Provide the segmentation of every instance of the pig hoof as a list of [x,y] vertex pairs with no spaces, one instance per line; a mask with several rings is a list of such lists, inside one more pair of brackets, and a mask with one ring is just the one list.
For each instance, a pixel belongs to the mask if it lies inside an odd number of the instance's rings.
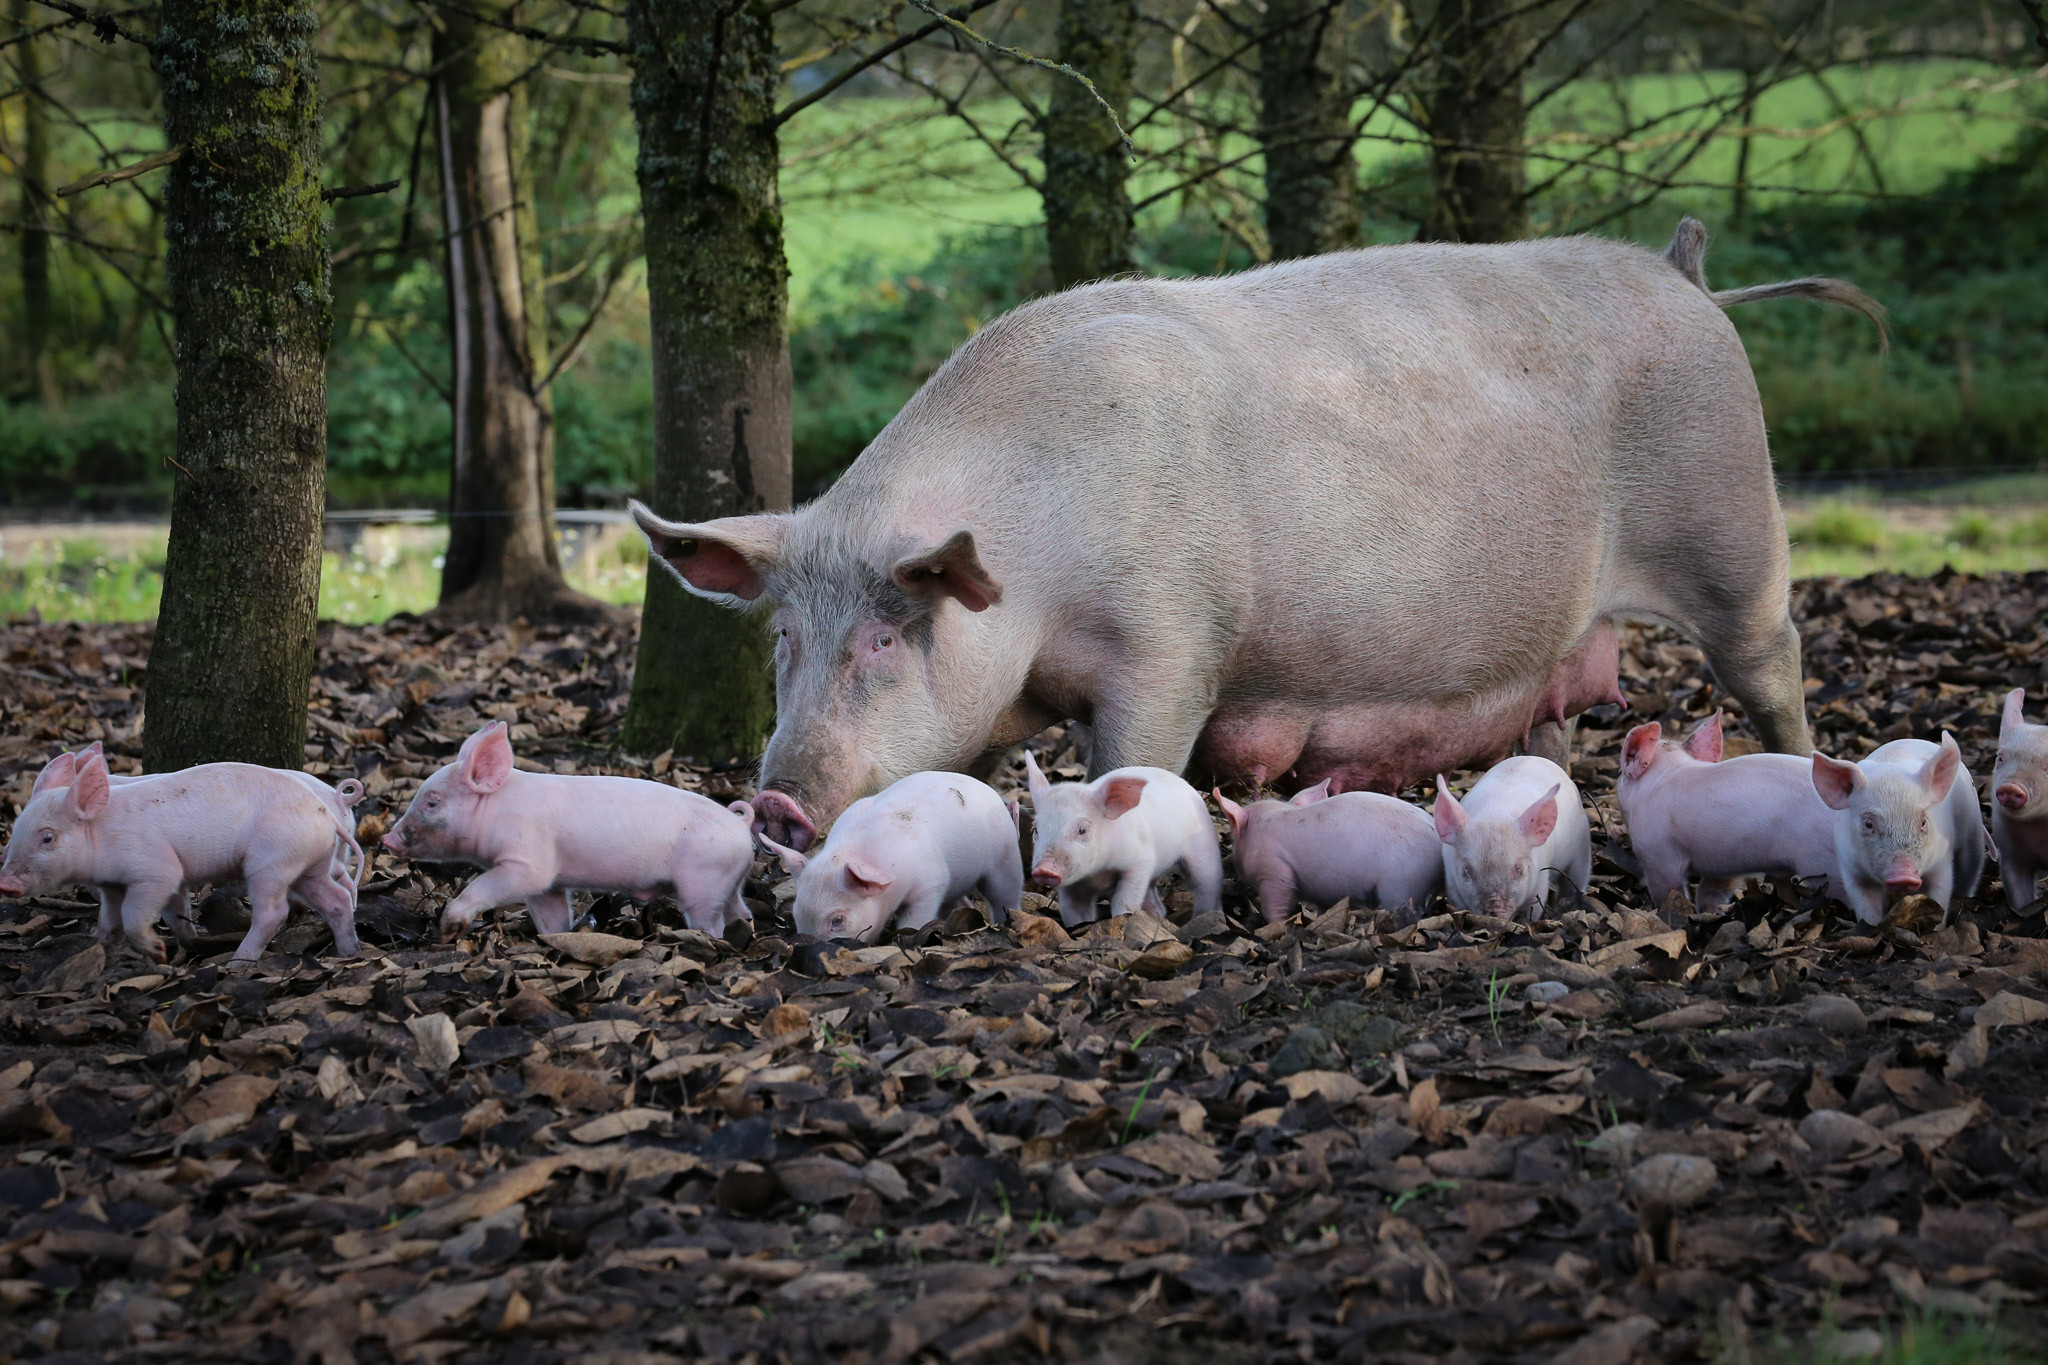
[[752,800],[756,831],[799,852],[805,851],[815,839],[816,827],[797,801],[787,793],[772,788],[757,794]]

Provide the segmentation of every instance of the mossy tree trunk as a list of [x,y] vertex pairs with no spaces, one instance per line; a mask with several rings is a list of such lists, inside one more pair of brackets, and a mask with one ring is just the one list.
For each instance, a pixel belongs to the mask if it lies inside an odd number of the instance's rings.
[[545,320],[524,96],[517,84],[533,58],[528,42],[452,9],[439,11],[433,46],[441,200],[447,238],[445,273],[449,298],[453,412],[449,540],[436,615],[443,619],[500,623],[512,620],[591,620],[605,615],[608,608],[566,587],[555,537],[552,411],[540,386],[546,367]]
[[1436,49],[1421,101],[1430,142],[1435,197],[1420,235],[1426,239],[1462,242],[1497,242],[1523,238],[1528,232],[1525,165],[1526,111],[1523,83],[1528,52],[1524,33],[1526,0],[1443,0],[1438,19]]
[[[1119,131],[1087,87],[1069,77],[1053,76],[1048,108],[1041,122],[1044,170],[1041,190],[1054,286],[1064,288],[1133,270],[1134,213],[1127,186],[1129,164]],[[1059,60],[1091,78],[1103,99],[1125,120],[1129,106],[1139,21],[1137,0],[1060,0],[1056,39]]]
[[296,769],[302,766],[319,585],[325,450],[324,356],[330,332],[329,260],[322,232],[315,8],[306,0],[165,0],[155,58],[162,81],[167,138],[186,150],[170,172],[165,201],[167,268],[176,344],[177,429],[172,516],[161,608],[148,673],[144,765],[159,772],[206,761],[235,760]]
[[[51,308],[50,267],[50,239],[47,231],[49,115],[42,88],[42,55],[39,41],[23,37],[16,41],[14,57],[23,97],[19,178],[20,266],[23,309],[22,351],[25,369],[23,389],[47,403],[56,401],[55,371],[49,351]],[[25,34],[35,23],[28,0],[12,0],[9,13],[17,33]]]
[[1349,44],[1341,0],[1268,0],[1259,52],[1260,136],[1264,149],[1265,219],[1274,258],[1282,259],[1318,254],[1357,245],[1360,219],[1348,93]]
[[[654,511],[686,522],[788,507],[792,481],[791,369],[786,329],[787,277],[778,186],[779,152],[772,116],[779,80],[772,17],[725,0],[652,0],[627,6],[654,370]],[[751,756],[773,725],[772,644],[761,617],[736,614],[689,595],[666,572],[650,572],[635,676],[623,739],[642,753],[670,749],[706,762]]]

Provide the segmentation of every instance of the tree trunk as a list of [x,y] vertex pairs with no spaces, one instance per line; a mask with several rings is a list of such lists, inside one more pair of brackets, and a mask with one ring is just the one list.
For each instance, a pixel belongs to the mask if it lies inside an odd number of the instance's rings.
[[[1061,289],[1133,270],[1134,210],[1127,189],[1128,162],[1119,133],[1094,96],[1077,80],[1056,74],[1042,125],[1044,176],[1041,190],[1054,285]],[[1127,116],[1139,19],[1137,0],[1061,0],[1057,22],[1058,59],[1088,76],[1121,121]]]
[[1340,0],[1268,0],[1260,52],[1260,136],[1264,147],[1265,213],[1269,240],[1276,260],[1312,255],[1356,246],[1360,223],[1348,90],[1349,43]]
[[1434,196],[1431,212],[1419,235],[1424,238],[1467,243],[1515,240],[1527,235],[1523,69],[1527,56],[1520,12],[1526,0],[1444,0],[1437,23],[1437,49],[1422,104],[1431,141]]
[[[48,349],[51,311],[49,240],[47,233],[49,118],[41,87],[42,71],[40,44],[33,39],[19,40],[15,60],[24,95],[20,185],[20,218],[21,282],[23,305],[24,389],[47,404],[57,401],[54,366]],[[24,33],[34,25],[27,0],[13,0],[9,14],[17,30]]]
[[452,360],[453,425],[449,538],[436,617],[499,624],[513,619],[585,621],[603,618],[611,609],[566,587],[555,537],[552,412],[538,387],[546,365],[544,317],[523,100],[514,88],[528,58],[525,41],[452,10],[443,10],[433,40],[433,59],[440,74],[435,90]]
[[322,234],[315,14],[286,0],[165,0],[155,58],[162,79],[167,139],[186,151],[171,170],[165,197],[165,234],[177,363],[175,489],[161,609],[148,669],[144,759],[151,772],[222,759],[301,768],[319,586],[325,451],[324,355],[330,332],[329,260]]
[[[791,368],[786,329],[787,277],[778,186],[779,149],[772,117],[780,78],[771,16],[721,0],[627,5],[654,372],[654,511],[687,522],[789,507],[792,482]],[[753,756],[773,725],[772,644],[761,617],[736,614],[685,593],[666,572],[649,572],[639,654],[622,742],[641,753],[672,749],[706,763]]]

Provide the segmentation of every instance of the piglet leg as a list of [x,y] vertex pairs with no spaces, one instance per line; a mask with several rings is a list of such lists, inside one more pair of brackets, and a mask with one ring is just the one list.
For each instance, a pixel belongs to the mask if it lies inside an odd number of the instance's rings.
[[534,898],[548,894],[548,882],[524,863],[506,862],[493,867],[478,876],[443,910],[441,936],[443,943],[456,939],[484,911],[506,905],[524,902],[531,904]]
[[282,883],[267,874],[249,878],[248,891],[251,909],[251,922],[249,930],[232,959],[233,965],[253,965],[258,962],[266,945],[286,923],[289,916],[289,883]]
[[526,899],[528,910],[538,932],[544,934],[567,933],[573,924],[573,913],[568,892],[563,890],[552,890],[529,895]]

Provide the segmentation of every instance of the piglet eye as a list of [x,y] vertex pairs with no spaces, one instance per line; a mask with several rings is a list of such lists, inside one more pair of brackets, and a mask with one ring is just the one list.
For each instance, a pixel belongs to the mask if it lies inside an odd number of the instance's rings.
[[1086,836],[1089,831],[1089,825],[1085,822],[1079,822],[1076,827],[1076,836]]
[[879,650],[891,647],[895,643],[893,635],[889,634],[884,634],[877,637],[874,644],[874,649]]
[[46,846],[54,843],[55,838],[54,831],[49,830],[45,830],[41,832],[40,840],[41,844]]

